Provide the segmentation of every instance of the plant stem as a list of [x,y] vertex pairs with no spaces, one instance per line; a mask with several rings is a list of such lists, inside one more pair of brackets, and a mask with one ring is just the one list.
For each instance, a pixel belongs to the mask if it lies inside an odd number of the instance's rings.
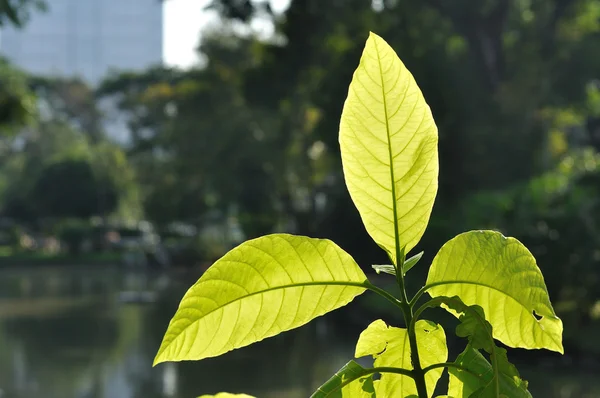
[[419,398],[428,398],[427,389],[424,377],[425,373],[422,368],[420,362],[418,349],[414,322],[412,320],[412,309],[408,303],[403,301],[405,320],[408,327],[408,332],[410,349],[411,361],[413,368],[413,374]]
[[379,295],[389,301],[394,305],[402,309],[401,302],[395,297],[391,294],[385,290],[378,287],[374,285],[368,281],[367,280],[364,284],[364,285],[367,289]]
[[444,363],[439,363],[431,365],[423,369],[423,372],[426,373],[434,369],[439,368],[455,368],[468,373],[479,379],[483,381],[483,379],[482,375],[475,372],[467,368],[466,368],[459,364],[450,362],[446,362]]
[[425,373],[422,368],[420,362],[416,334],[413,319],[413,309],[408,300],[404,282],[404,276],[403,269],[405,258],[404,247],[400,250],[397,244],[396,249],[397,266],[396,264],[396,278],[400,291],[401,296],[400,305],[408,330],[411,361],[413,368],[413,378],[415,382],[419,398],[428,398],[427,388],[424,377]]

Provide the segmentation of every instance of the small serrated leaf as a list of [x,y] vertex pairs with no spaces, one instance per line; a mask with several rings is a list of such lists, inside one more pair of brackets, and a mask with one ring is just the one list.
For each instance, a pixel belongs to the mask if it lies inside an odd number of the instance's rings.
[[[531,398],[527,388],[527,382],[521,379],[516,367],[509,362],[506,354],[506,350],[495,345],[492,326],[486,319],[483,309],[479,306],[466,306],[458,296],[453,297],[437,297],[434,301],[440,303],[453,313],[459,316],[460,323],[456,329],[456,334],[460,337],[466,337],[469,341],[467,348],[457,359],[455,362],[472,373],[455,368],[449,368],[450,375],[449,394],[458,398],[501,398],[506,394],[512,398]],[[491,364],[480,354],[479,349],[485,350],[490,356],[492,360]]]
[[[448,394],[456,398],[500,398],[504,397],[517,398],[532,398],[531,394],[527,391],[527,382],[521,379],[515,367],[508,360],[506,356],[506,350],[498,347],[494,347],[498,361],[498,385],[495,384],[494,379],[496,374],[493,367],[481,353],[470,345],[457,358],[455,362],[469,371],[466,371],[455,368],[449,368],[449,376],[450,374]],[[480,377],[473,376],[475,373]]]

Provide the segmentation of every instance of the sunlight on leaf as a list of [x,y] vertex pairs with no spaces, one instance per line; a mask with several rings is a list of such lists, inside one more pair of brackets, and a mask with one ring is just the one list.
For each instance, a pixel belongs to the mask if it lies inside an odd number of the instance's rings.
[[431,287],[427,290],[432,297],[441,296],[457,296],[467,305],[477,305],[481,306],[493,328],[493,336],[508,346],[532,349],[543,348],[563,353],[562,338],[563,326],[552,307],[542,274],[536,263],[534,258],[527,248],[514,238],[507,238],[498,232],[490,231],[471,231],[459,235],[448,242],[442,247],[434,259],[428,275],[427,285]]
[[239,394],[223,393],[219,393],[215,395],[203,395],[197,398],[256,398],[246,394]]
[[244,394],[231,394],[227,392],[221,392],[216,395],[201,395],[197,398],[254,398],[253,396]]
[[396,263],[396,252],[404,246],[406,254],[418,243],[426,228],[432,209],[438,186],[438,172],[437,129],[430,110],[413,77],[390,46],[380,37],[371,33],[351,83],[341,118],[339,138],[345,179],[348,189],[368,232],[378,245],[387,251],[392,261]]
[[316,391],[310,398],[371,398],[375,397],[372,374],[366,372],[366,370],[354,361],[350,361]]
[[[413,369],[410,356],[410,349],[407,329],[386,326],[385,322],[381,320],[376,320],[367,327],[360,335],[356,348],[355,357],[371,355],[375,358],[374,367],[395,367],[409,370]],[[448,355],[445,333],[441,326],[427,320],[420,320],[415,324],[415,329],[421,365],[423,368],[436,363],[446,362]],[[402,375],[385,373],[381,375],[381,379],[374,382],[377,396],[386,397],[405,397],[417,393],[416,386],[412,378]],[[425,379],[429,396],[432,396],[436,385],[443,372],[442,368],[432,370],[426,374]]]
[[331,241],[284,234],[273,234],[245,242],[229,252],[206,271],[184,296],[176,313],[170,323],[155,360],[155,364],[166,361],[195,360],[217,356],[234,349],[239,348],[303,325],[315,318],[349,303],[356,296],[364,292],[363,284],[368,280],[352,257]]

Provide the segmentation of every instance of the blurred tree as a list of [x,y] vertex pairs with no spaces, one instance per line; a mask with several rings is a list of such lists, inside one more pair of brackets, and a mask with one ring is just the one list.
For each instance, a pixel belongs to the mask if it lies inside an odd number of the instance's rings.
[[[29,89],[27,85],[27,78],[22,72],[12,66],[4,59],[0,57],[0,146],[7,146],[6,136],[15,134],[14,133],[32,120],[35,114],[35,102],[33,94]],[[0,150],[6,150],[6,148],[0,148]]]
[[89,136],[90,140],[94,143],[101,141],[106,137],[103,124],[103,115],[94,96],[94,91],[85,83],[78,79],[30,77],[29,82],[31,89],[37,96],[42,120],[53,120],[68,123]]
[[40,217],[57,218],[80,218],[84,219],[97,215],[104,215],[116,210],[118,202],[118,193],[115,186],[110,181],[95,174],[92,166],[88,161],[72,159],[62,161],[48,165],[42,172],[34,184],[30,199],[33,203]]
[[12,24],[18,27],[22,27],[28,20],[31,14],[31,10],[45,11],[47,6],[46,2],[43,0],[0,0],[0,27],[8,24]]
[[130,157],[136,166],[142,183],[148,217],[156,221],[165,222],[176,220],[197,221],[210,209],[219,211],[224,217],[232,212],[238,213],[248,235],[252,236],[270,231],[278,220],[274,202],[275,190],[271,178],[277,167],[270,162],[269,153],[271,136],[265,136],[263,124],[270,121],[258,113],[252,113],[242,95],[240,87],[245,69],[251,64],[253,40],[240,38],[228,34],[206,37],[203,48],[209,60],[205,67],[187,72],[165,69],[155,69],[141,75],[125,74],[108,80],[99,90],[100,97],[117,96],[119,109],[125,113],[132,135]]

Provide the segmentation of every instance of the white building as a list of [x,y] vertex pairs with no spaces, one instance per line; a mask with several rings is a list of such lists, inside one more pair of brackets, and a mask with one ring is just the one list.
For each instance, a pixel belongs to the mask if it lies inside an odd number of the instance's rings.
[[33,74],[48,76],[79,77],[92,84],[97,84],[112,70],[139,70],[162,63],[163,53],[163,6],[160,0],[46,0],[48,7],[47,12],[35,12],[22,29],[8,27],[2,31],[0,42],[0,53],[16,65]]

